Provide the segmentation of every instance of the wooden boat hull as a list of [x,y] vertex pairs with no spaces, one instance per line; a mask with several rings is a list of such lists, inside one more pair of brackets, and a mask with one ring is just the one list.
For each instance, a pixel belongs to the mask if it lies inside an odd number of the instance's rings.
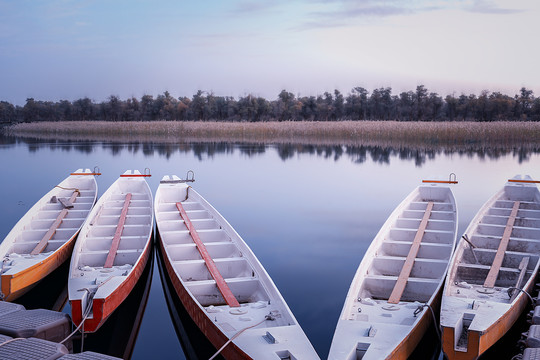
[[84,332],[96,332],[115,310],[128,296],[143,273],[152,250],[153,214],[153,202],[151,190],[141,174],[137,171],[128,171],[112,184],[99,200],[83,226],[73,251],[68,284],[69,299],[74,323],[78,326],[84,321]]
[[540,236],[540,193],[536,187],[529,182],[530,178],[525,176],[523,183],[519,184],[521,177],[517,176],[510,181],[484,204],[470,223],[457,247],[448,274],[442,298],[441,321],[443,351],[449,359],[476,359],[492,346],[513,326],[528,304],[528,298],[522,291],[512,290],[518,288],[530,293],[534,284],[534,280],[539,268]]
[[95,174],[88,169],[84,170],[79,169],[46,194],[23,216],[6,237],[0,246],[0,256],[4,256],[1,269],[1,287],[2,295],[5,301],[14,301],[32,288],[41,280],[61,265],[70,257],[77,236],[86,218],[90,212],[96,200],[97,192],[97,185],[94,178]]
[[3,294],[7,294],[4,299],[6,301],[12,301],[23,295],[35,286],[39,281],[52,272],[65,262],[71,255],[75,243],[75,239],[78,233],[78,231],[70,240],[52,255],[35,265],[15,274],[1,276],[2,292]]
[[162,179],[155,198],[156,227],[166,275],[170,278],[176,294],[194,322],[217,349],[223,348],[219,354],[228,359],[254,359],[268,360],[277,358],[318,359],[316,353],[273,282],[250,249],[230,225],[205,199],[175,176]]
[[407,359],[412,353],[433,321],[433,316],[427,305],[435,310],[439,307],[444,278],[450,261],[456,238],[457,228],[457,214],[455,200],[450,189],[446,186],[419,186],[401,202],[388,218],[364,255],[349,289],[342,312],[337,324],[329,355],[330,360],[355,359]]
[[[186,289],[178,278],[170,262],[169,258],[165,252],[161,238],[159,238],[159,247],[167,273],[176,293],[189,315],[213,345],[218,349],[226,343],[228,339],[218,327],[203,313],[202,313],[198,304]],[[248,360],[253,359],[233,343],[225,348],[221,353],[224,358],[232,360],[237,359],[244,359]]]

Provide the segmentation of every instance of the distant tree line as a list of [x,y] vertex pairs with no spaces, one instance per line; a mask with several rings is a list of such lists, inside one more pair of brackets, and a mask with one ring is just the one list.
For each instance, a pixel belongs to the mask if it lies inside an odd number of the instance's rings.
[[496,92],[482,91],[478,96],[474,94],[448,95],[444,98],[436,93],[428,91],[424,85],[418,85],[415,91],[402,92],[398,95],[393,95],[390,87],[374,89],[371,93],[363,87],[355,87],[347,96],[336,90],[316,96],[297,96],[283,89],[275,100],[268,100],[260,96],[247,95],[237,99],[229,96],[218,96],[210,92],[199,91],[190,98],[186,97],[175,98],[167,91],[155,98],[151,95],[145,95],[138,99],[134,97],[123,100],[113,94],[106,101],[97,103],[86,97],[74,101],[62,100],[57,102],[41,101],[29,98],[24,106],[16,106],[4,101],[0,101],[0,122],[7,123],[42,121],[77,121],[84,120],[133,121],[175,120],[188,121],[289,121],[385,120],[412,121],[493,121],[499,120],[516,121],[540,121],[540,97],[535,97],[532,91],[523,87],[518,94],[511,96]]

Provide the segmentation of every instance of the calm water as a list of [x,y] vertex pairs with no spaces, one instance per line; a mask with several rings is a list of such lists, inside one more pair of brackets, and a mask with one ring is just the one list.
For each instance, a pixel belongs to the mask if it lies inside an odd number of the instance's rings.
[[[250,246],[274,281],[321,357],[326,358],[340,311],[352,277],[367,247],[387,217],[406,195],[425,178],[447,178],[449,173],[455,173],[460,183],[453,187],[458,206],[460,234],[483,203],[513,175],[521,173],[540,179],[540,154],[516,149],[490,151],[486,149],[459,152],[425,151],[373,147],[227,144],[138,144],[106,143],[32,142],[0,137],[0,163],[2,167],[0,213],[0,239],[4,237],[15,223],[40,197],[77,168],[99,166],[103,175],[97,178],[100,195],[124,170],[150,168],[153,176],[147,180],[154,193],[162,176],[166,174],[176,174],[183,177],[188,170],[194,170],[196,181],[192,186],[218,209]],[[134,296],[130,300],[132,304],[110,322],[109,330],[104,330],[105,338],[127,337],[125,346],[132,348],[132,359],[163,358],[185,358],[173,320],[177,315],[169,313],[160,277],[158,262],[154,260]],[[40,303],[35,295],[25,301],[35,303],[27,307],[52,307],[44,300]],[[68,275],[65,268],[52,282],[57,288]],[[130,350],[125,350],[107,352],[129,356]],[[143,309],[146,301],[143,317],[136,318],[137,311]],[[195,340],[193,344],[194,349],[206,347]],[[69,303],[63,310],[69,312]],[[45,294],[53,287],[46,287]]]

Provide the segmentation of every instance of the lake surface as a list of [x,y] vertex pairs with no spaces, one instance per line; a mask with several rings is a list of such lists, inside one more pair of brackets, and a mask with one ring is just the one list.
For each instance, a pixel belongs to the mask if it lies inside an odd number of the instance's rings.
[[[97,178],[100,195],[127,169],[151,169],[152,177],[147,180],[154,194],[163,175],[174,174],[184,177],[188,170],[194,170],[196,182],[191,185],[227,219],[251,248],[272,278],[322,359],[327,356],[336,323],[352,278],[368,246],[392,210],[424,179],[434,178],[447,179],[450,173],[455,173],[460,183],[452,187],[458,205],[459,233],[463,232],[470,220],[485,201],[503,186],[506,180],[516,174],[528,174],[540,180],[540,154],[519,148],[490,150],[471,148],[461,152],[353,146],[277,145],[214,143],[171,144],[33,141],[0,137],[0,162],[4,173],[0,180],[2,201],[0,205],[0,239],[4,238],[21,216],[43,195],[76,169],[99,167],[103,175]],[[126,342],[133,359],[162,358],[186,358],[168,308],[156,259],[150,266],[131,307],[114,319],[110,319],[111,325],[127,324],[127,328],[136,330]],[[118,336],[120,330],[113,328],[107,337]],[[62,283],[63,274],[59,273],[53,283]],[[145,307],[143,317],[134,316]],[[38,302],[33,307],[49,307]],[[68,303],[63,311],[70,312]]]

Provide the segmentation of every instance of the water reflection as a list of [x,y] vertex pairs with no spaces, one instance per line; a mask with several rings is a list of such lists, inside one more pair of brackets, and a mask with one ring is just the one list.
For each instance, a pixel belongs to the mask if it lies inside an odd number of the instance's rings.
[[283,162],[303,154],[314,155],[337,161],[345,156],[353,162],[359,164],[363,163],[369,159],[380,164],[390,164],[391,158],[396,157],[402,160],[412,160],[418,168],[442,155],[457,155],[461,157],[473,157],[496,160],[502,157],[510,155],[516,159],[520,164],[529,160],[531,155],[540,153],[540,145],[522,145],[518,144],[512,147],[504,146],[487,146],[475,144],[463,146],[436,146],[432,145],[418,146],[397,146],[381,144],[339,145],[291,143],[265,144],[257,143],[239,143],[208,141],[210,142],[170,143],[144,142],[101,142],[86,140],[75,141],[71,140],[41,140],[0,135],[0,146],[8,147],[25,144],[30,152],[36,152],[41,149],[59,150],[67,152],[74,151],[89,154],[99,147],[108,152],[114,157],[120,156],[125,152],[132,154],[142,153],[146,157],[158,155],[168,159],[176,153],[193,153],[199,161],[211,158],[218,154],[232,154],[237,152],[248,157],[258,156],[269,151],[276,151]]
[[68,279],[70,259],[69,259],[47,276],[29,291],[14,302],[22,305],[27,309],[46,309],[56,311],[62,311],[68,300],[68,290],[66,278]]

